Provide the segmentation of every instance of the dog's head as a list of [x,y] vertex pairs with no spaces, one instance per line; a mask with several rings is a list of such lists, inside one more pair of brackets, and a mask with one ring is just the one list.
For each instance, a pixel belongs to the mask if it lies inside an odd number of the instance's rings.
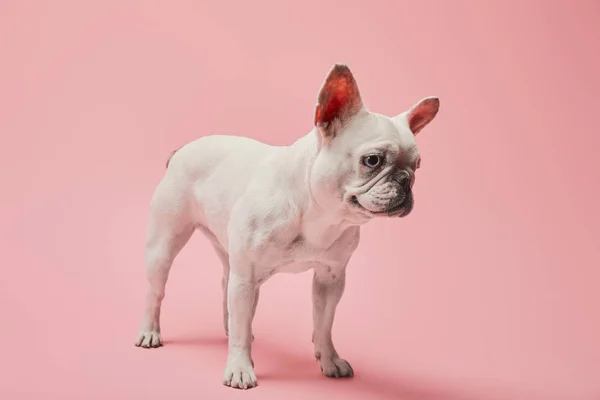
[[324,208],[340,210],[348,220],[367,220],[376,216],[403,217],[411,212],[414,202],[412,188],[415,181],[415,172],[419,168],[421,159],[414,137],[438,114],[439,100],[434,97],[424,98],[406,111],[394,117],[388,117],[368,111],[363,104],[356,81],[346,65],[335,65],[328,74],[319,94],[314,120],[320,144],[320,149],[312,169],[310,184],[314,200]]

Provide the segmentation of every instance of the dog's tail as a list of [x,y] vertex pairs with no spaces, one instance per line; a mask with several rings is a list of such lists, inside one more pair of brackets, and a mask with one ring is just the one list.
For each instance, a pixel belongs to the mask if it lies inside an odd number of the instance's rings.
[[181,147],[177,149],[173,151],[172,151],[167,160],[166,165],[166,167],[167,169],[172,158],[175,154]]

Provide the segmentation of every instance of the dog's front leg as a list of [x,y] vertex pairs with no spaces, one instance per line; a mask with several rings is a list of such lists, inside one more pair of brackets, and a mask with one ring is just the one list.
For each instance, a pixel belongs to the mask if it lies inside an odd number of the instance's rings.
[[228,356],[223,378],[223,384],[235,388],[245,389],[254,387],[258,384],[254,371],[251,353],[252,331],[252,322],[257,292],[257,288],[253,278],[251,266],[244,262],[240,263],[232,262],[228,285],[227,298],[229,313],[229,339]]
[[313,340],[315,351],[315,356],[320,363],[324,375],[331,377],[351,377],[354,373],[352,368],[348,362],[340,358],[335,349],[332,338],[332,328],[335,315],[335,311],[344,291],[345,283],[345,268],[336,272],[329,267],[322,267],[315,270],[312,287],[313,311],[313,319],[314,323]]

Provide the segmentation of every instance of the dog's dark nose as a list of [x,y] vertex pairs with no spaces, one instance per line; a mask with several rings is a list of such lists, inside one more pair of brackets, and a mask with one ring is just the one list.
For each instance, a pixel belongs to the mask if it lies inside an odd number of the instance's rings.
[[410,174],[403,170],[397,178],[397,182],[401,185],[405,192],[407,192],[411,190],[411,181]]

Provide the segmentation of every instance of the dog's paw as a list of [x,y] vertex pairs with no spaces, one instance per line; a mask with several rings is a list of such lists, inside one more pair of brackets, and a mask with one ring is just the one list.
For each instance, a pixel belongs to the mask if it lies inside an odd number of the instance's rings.
[[232,388],[247,389],[257,386],[257,379],[253,367],[253,362],[239,361],[232,361],[228,362],[223,375],[223,384]]
[[354,372],[350,364],[345,360],[336,356],[329,358],[318,358],[321,366],[321,369],[324,375],[331,378],[348,378],[354,376]]
[[141,331],[138,335],[135,343],[136,347],[151,348],[161,347],[163,344],[161,336],[158,331]]

